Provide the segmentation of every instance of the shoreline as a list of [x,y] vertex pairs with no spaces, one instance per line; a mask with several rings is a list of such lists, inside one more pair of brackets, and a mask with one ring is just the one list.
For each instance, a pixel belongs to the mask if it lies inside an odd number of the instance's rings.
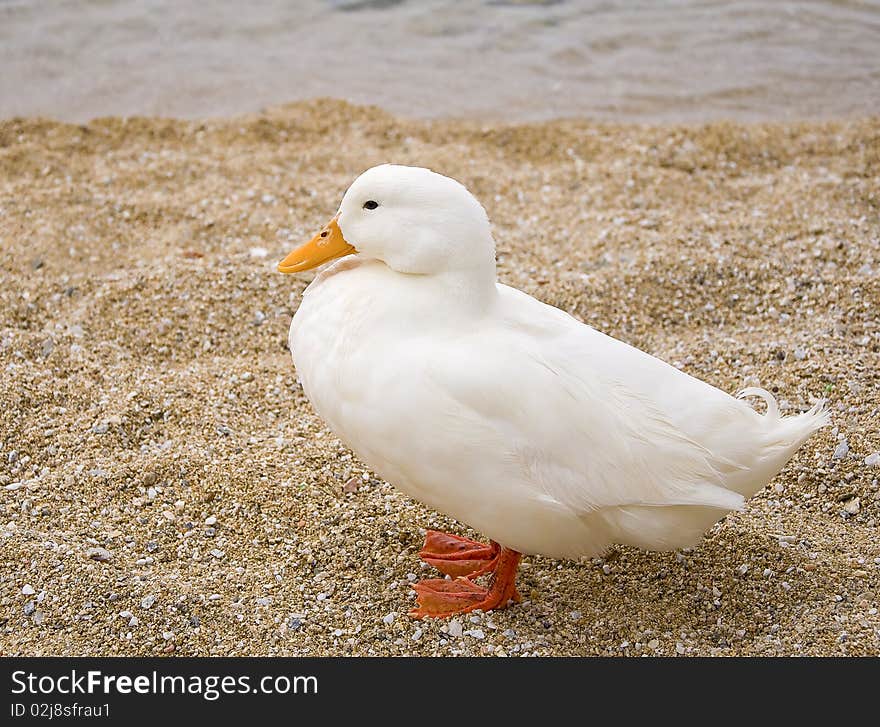
[[855,112],[840,114],[790,117],[764,117],[759,115],[749,118],[739,118],[734,115],[722,115],[691,119],[647,117],[643,119],[623,118],[599,114],[563,114],[547,117],[507,119],[503,115],[479,114],[420,116],[416,114],[398,113],[379,104],[360,103],[330,96],[319,96],[308,99],[294,100],[261,106],[255,109],[203,114],[197,113],[177,115],[144,113],[122,114],[102,114],[80,118],[55,117],[41,113],[29,114],[13,114],[0,118],[0,123],[18,121],[40,121],[75,126],[85,126],[111,120],[170,121],[184,123],[220,123],[283,114],[285,110],[321,104],[342,104],[354,109],[377,112],[399,123],[418,124],[444,124],[504,127],[536,126],[560,123],[572,123],[605,126],[643,128],[670,128],[691,129],[715,125],[756,126],[819,126],[834,123],[850,123],[880,118],[880,109],[873,113]]
[[380,117],[399,125],[449,126],[505,128],[551,126],[559,124],[632,129],[665,129],[694,130],[709,126],[780,127],[825,126],[831,124],[848,124],[873,121],[880,118],[880,110],[874,113],[855,112],[843,115],[740,119],[733,116],[721,116],[690,120],[622,119],[586,114],[561,115],[545,118],[507,120],[499,116],[467,115],[443,115],[424,117],[413,114],[401,114],[377,104],[362,104],[331,96],[318,96],[313,98],[288,101],[230,113],[181,115],[177,116],[145,113],[125,114],[103,114],[81,119],[69,119],[41,114],[14,114],[0,118],[0,124],[37,122],[80,127],[113,123],[146,122],[188,124],[219,124],[278,118],[316,107],[341,107],[351,109],[357,116]]

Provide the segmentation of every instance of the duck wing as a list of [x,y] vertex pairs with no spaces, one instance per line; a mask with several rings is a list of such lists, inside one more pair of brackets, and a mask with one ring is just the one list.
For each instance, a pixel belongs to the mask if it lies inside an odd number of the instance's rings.
[[718,463],[709,451],[683,433],[648,400],[632,391],[625,383],[600,372],[583,359],[573,360],[562,338],[552,331],[540,335],[517,326],[488,325],[462,337],[457,346],[439,346],[426,366],[427,382],[447,398],[446,416],[463,431],[477,434],[479,440],[502,447],[509,471],[512,465],[518,475],[510,487],[527,487],[531,497],[551,500],[578,513],[629,505],[696,505],[728,510],[742,507],[743,497],[724,488]]

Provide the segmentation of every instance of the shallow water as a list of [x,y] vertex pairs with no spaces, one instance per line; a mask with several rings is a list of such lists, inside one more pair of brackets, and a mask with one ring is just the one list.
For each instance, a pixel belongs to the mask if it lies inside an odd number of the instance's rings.
[[38,114],[77,121],[101,115],[151,114],[192,117],[234,114],[303,98],[329,96],[378,105],[398,114],[426,117],[481,117],[522,121],[573,115],[631,121],[696,121],[723,117],[747,120],[837,117],[880,113],[880,2],[818,0],[794,2],[723,2],[716,0],[573,1],[329,0],[195,3],[169,0],[0,0],[0,117]]

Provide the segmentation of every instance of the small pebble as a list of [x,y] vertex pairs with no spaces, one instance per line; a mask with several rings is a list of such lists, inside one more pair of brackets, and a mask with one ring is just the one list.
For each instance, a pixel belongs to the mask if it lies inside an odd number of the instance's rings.
[[843,509],[847,513],[851,515],[855,515],[859,513],[861,508],[860,505],[860,497],[854,497],[846,502]]
[[94,547],[87,550],[86,554],[88,558],[102,562],[106,562],[112,560],[112,554],[106,548],[98,547]]

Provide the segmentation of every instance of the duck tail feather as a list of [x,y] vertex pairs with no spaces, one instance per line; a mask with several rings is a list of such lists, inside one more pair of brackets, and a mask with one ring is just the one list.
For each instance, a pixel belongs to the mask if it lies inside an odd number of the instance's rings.
[[763,399],[767,407],[766,416],[771,419],[778,420],[780,416],[778,405],[775,397],[768,391],[759,387],[748,387],[737,393],[737,398],[756,397]]

